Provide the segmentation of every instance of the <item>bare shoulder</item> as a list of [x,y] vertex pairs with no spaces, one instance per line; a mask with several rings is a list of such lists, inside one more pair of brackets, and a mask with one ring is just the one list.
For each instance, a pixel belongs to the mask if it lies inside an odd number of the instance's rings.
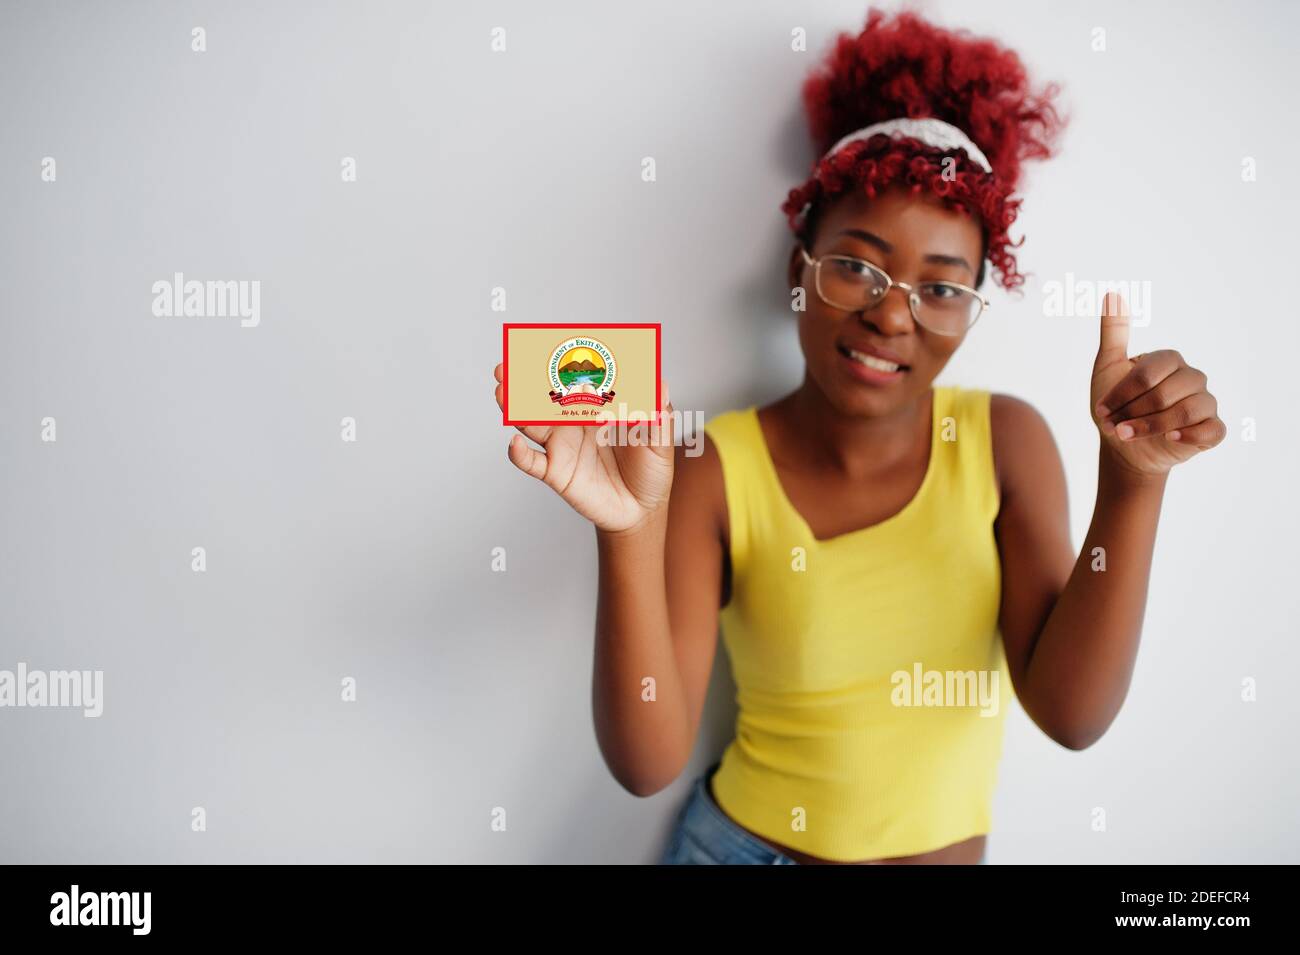
[[990,424],[996,471],[1003,497],[1025,486],[1026,482],[1045,479],[1062,471],[1060,456],[1049,426],[1042,414],[1029,402],[1010,395],[995,393],[990,396]]
[[[681,593],[702,594],[712,614],[730,600],[729,534],[730,530],[721,457],[713,441],[702,430],[676,448],[674,480],[669,505],[667,540],[670,596]],[[692,606],[690,597],[680,606]]]
[[712,439],[701,429],[697,434],[684,440],[675,450],[674,480],[670,500],[670,513],[676,510],[677,516],[687,518],[699,529],[709,529],[722,541],[726,540],[728,525],[722,464],[718,450]]

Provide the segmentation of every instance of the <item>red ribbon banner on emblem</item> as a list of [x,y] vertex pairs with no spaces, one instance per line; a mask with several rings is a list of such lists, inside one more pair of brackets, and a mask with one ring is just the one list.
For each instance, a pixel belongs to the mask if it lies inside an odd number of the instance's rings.
[[582,404],[603,405],[608,403],[616,394],[612,391],[602,394],[592,393],[577,393],[566,395],[562,395],[558,392],[551,390],[549,394],[551,401],[561,405]]

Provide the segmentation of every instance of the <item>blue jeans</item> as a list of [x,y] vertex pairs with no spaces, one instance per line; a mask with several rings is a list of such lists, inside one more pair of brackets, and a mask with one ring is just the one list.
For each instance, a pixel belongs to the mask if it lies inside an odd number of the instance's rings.
[[695,865],[745,865],[752,864],[775,865],[796,865],[796,861],[765,844],[729,818],[713,799],[708,790],[708,780],[717,767],[716,763],[693,782],[690,794],[679,812],[665,850],[658,864]]
[[[708,781],[717,767],[716,762],[694,781],[689,795],[677,816],[666,847],[659,861],[660,865],[797,865],[796,860],[770,847],[728,817],[712,797],[708,788]],[[979,861],[983,865],[987,860],[986,856]]]

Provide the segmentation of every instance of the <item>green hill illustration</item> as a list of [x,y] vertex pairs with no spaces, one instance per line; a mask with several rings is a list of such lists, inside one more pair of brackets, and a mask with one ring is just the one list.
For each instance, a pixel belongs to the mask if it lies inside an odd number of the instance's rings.
[[558,370],[559,378],[566,388],[581,383],[587,383],[598,388],[603,383],[606,373],[604,366],[585,359],[578,361],[571,361],[561,366]]

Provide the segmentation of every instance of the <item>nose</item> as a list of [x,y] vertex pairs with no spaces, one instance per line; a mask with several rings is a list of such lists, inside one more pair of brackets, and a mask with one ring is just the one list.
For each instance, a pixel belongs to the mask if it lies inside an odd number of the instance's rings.
[[909,305],[910,291],[896,285],[890,288],[882,300],[872,308],[858,312],[858,317],[864,324],[877,330],[880,334],[889,336],[904,334],[913,330],[914,322]]

